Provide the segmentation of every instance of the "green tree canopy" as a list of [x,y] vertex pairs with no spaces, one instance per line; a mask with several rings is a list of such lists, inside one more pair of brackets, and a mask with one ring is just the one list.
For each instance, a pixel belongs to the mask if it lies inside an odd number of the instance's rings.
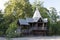
[[[32,15],[32,7],[30,3],[29,4],[29,0],[8,0],[10,1],[6,4],[5,13],[3,17],[4,17],[4,21],[5,27],[7,27],[8,28],[6,32],[7,33],[9,29],[10,32],[12,28],[13,29],[12,27],[16,28],[17,26],[17,23],[18,19],[22,18],[31,17]],[[14,24],[15,26],[13,26]],[[16,24],[16,25],[15,25],[15,24]]]

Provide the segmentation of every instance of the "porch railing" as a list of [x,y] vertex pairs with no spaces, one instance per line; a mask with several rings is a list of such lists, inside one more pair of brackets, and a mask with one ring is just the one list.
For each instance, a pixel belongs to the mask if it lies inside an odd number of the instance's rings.
[[33,28],[28,29],[32,31],[33,30],[47,30],[47,27],[31,27]]
[[31,27],[29,30],[25,29],[21,31],[23,32],[31,32],[33,30],[47,30],[47,27]]

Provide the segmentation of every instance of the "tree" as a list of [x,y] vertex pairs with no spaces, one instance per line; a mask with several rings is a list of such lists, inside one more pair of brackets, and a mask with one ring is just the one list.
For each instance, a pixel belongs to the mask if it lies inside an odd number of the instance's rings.
[[[12,15],[14,14],[18,19],[20,16],[20,18],[24,18],[26,14],[27,17],[30,17],[32,13],[32,9],[30,4],[29,1],[30,0],[21,0],[23,1],[19,0],[20,1],[16,0],[10,0],[10,3],[9,1],[10,4],[9,3],[5,10],[6,15],[5,16],[13,14]],[[15,14],[16,14],[17,15],[15,15]],[[22,17],[22,15],[23,15],[23,16]]]
[[[17,26],[17,22],[19,18],[24,18],[33,16],[32,15],[32,8],[29,2],[29,0],[9,0],[8,4],[5,5],[7,5],[5,9],[5,13],[3,17],[4,17],[4,21],[5,27],[7,27],[6,33],[9,31],[7,30],[12,31],[13,28],[11,28],[13,23],[13,25],[16,24],[15,26]],[[14,25],[13,27],[15,28]],[[10,25],[11,25],[11,26],[10,27]],[[12,30],[9,30],[10,29]],[[9,34],[9,33],[8,32],[8,34]]]
[[49,17],[47,13],[48,11],[49,13],[49,10],[43,6],[43,2],[42,2],[38,0],[37,2],[37,0],[33,3],[32,8],[34,13],[36,6],[37,6],[40,12],[42,17],[45,18]]
[[3,21],[3,17],[2,10],[0,10],[0,35],[1,37],[4,33],[4,29],[2,28],[4,28],[2,24],[4,23],[2,23]]
[[0,10],[0,19],[3,17],[2,10]]
[[57,33],[57,28],[58,30],[57,25],[57,18],[58,18],[56,9],[54,7],[50,7],[49,14],[49,18],[50,22],[49,31],[53,34],[51,35],[56,35]]
[[57,16],[58,18],[57,14],[57,11],[54,7],[50,7],[50,15],[53,22],[57,22]]

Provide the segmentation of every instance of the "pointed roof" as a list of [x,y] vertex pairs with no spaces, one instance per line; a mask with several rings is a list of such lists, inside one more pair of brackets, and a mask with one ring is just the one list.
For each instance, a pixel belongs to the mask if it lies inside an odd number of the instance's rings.
[[34,13],[33,17],[32,17],[36,23],[40,18],[42,18],[40,13],[37,7],[36,6],[36,11]]
[[38,18],[36,17],[40,18],[41,16],[41,15],[37,7],[36,6],[36,10],[33,16],[33,18]]

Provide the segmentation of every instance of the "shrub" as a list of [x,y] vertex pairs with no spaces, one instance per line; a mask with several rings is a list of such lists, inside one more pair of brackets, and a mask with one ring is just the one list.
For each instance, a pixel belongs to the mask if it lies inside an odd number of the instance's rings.
[[3,34],[2,30],[1,32],[0,30],[0,36],[4,35]]

